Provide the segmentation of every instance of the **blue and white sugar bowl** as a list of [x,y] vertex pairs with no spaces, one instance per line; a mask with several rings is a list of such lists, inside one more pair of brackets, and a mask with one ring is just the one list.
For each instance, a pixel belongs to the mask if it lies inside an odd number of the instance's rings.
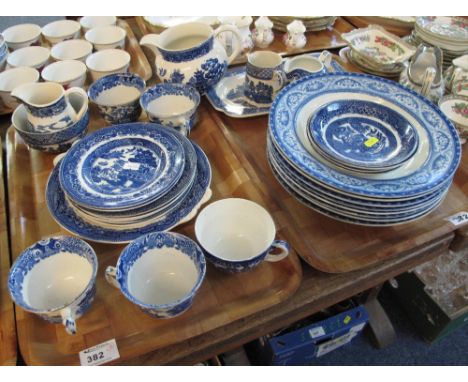
[[125,247],[118,260],[116,267],[107,267],[106,272],[106,278],[108,282],[118,288],[128,300],[140,307],[143,311],[156,318],[171,318],[179,315],[186,311],[192,304],[193,300],[205,277],[206,267],[205,259],[202,251],[196,243],[184,235],[168,232],[155,232],[140,237]]
[[289,244],[282,240],[275,240],[276,230],[274,222],[270,214],[261,206],[251,201],[237,198],[230,198],[217,201],[205,207],[196,219],[195,232],[197,240],[204,249],[206,257],[215,267],[228,272],[250,271],[264,261],[277,262],[289,255]]
[[117,73],[102,77],[93,83],[89,88],[88,93],[90,100],[96,104],[101,115],[109,124],[118,124],[136,122],[141,115],[140,97],[144,90],[146,85],[145,81],[138,75],[131,73]]
[[69,334],[76,334],[76,320],[82,316],[90,307],[94,299],[96,290],[95,286],[98,267],[98,261],[94,250],[84,241],[73,237],[63,236],[57,236],[39,241],[23,251],[12,266],[9,275],[8,286],[11,297],[16,304],[27,311],[33,313],[50,322],[63,324]]
[[173,128],[185,135],[188,135],[195,125],[197,121],[197,110],[200,103],[200,96],[197,90],[191,86],[182,84],[166,83],[162,83],[148,89],[143,94],[140,101],[143,108],[147,114],[150,121],[156,123]]

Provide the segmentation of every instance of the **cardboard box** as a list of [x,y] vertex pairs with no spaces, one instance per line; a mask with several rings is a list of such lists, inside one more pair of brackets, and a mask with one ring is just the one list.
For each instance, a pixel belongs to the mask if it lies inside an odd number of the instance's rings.
[[366,310],[361,306],[354,308],[326,319],[281,335],[263,337],[256,342],[256,351],[260,357],[262,364],[287,366],[285,365],[307,365],[315,358],[324,355],[349,343],[362,331],[368,320],[368,316]]
[[389,288],[397,299],[413,323],[415,328],[422,337],[429,342],[434,342],[439,340],[455,330],[468,323],[468,305],[464,306],[454,313],[445,312],[442,306],[427,293],[424,282],[414,272],[410,272],[399,275],[389,284]]

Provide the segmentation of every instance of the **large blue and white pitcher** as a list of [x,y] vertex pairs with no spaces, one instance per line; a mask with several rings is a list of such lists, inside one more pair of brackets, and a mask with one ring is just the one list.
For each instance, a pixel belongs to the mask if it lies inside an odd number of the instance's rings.
[[[203,95],[209,87],[216,84],[224,75],[228,65],[238,56],[242,48],[242,38],[237,28],[230,25],[223,25],[215,31],[207,24],[194,22],[170,27],[158,35],[154,34],[145,35],[141,40],[140,44],[149,48],[153,51],[156,57],[155,63],[158,77],[164,82],[184,83],[194,86]],[[233,36],[237,43],[233,43],[233,52],[229,57],[224,47],[216,37],[222,32],[232,32]]]

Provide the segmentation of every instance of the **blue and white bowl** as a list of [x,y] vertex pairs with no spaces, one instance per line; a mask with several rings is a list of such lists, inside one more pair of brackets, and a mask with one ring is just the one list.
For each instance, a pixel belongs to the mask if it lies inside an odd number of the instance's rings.
[[8,48],[5,42],[4,38],[2,34],[0,34],[0,72],[4,70],[6,65],[6,62],[8,54]]
[[196,123],[197,116],[196,112],[200,103],[200,95],[196,89],[189,85],[170,83],[162,83],[148,89],[143,94],[140,101],[141,105],[147,114],[150,121],[161,124],[165,126],[174,128],[185,135],[189,133]]
[[[207,259],[217,268],[231,273],[251,270],[264,261],[275,262],[284,259],[289,253],[289,246],[287,242],[280,240],[275,240],[276,230],[274,222],[267,210],[252,201],[236,198],[229,198],[217,201],[204,208],[197,218],[195,224],[195,232],[197,240],[204,249]],[[279,252],[275,252],[278,248]]]
[[98,267],[98,261],[94,250],[84,241],[73,237],[59,236],[42,240],[37,242],[23,251],[13,265],[9,273],[8,286],[11,297],[16,304],[25,310],[35,314],[50,322],[57,323],[62,323],[69,334],[76,334],[76,328],[75,321],[89,309],[94,299],[96,278]]
[[[59,153],[67,151],[75,141],[85,136],[87,132],[89,121],[89,112],[87,109],[80,119],[66,128],[55,131],[45,132],[38,132],[34,130],[27,120],[27,113],[24,105],[20,105],[15,110],[12,116],[12,123],[18,133],[29,147],[42,151],[52,153]],[[83,103],[88,101],[76,94],[71,94],[68,99],[75,110],[80,110]]]
[[177,316],[189,309],[196,294],[202,283],[205,276],[206,268],[205,258],[201,249],[195,242],[183,235],[169,232],[155,232],[140,237],[125,247],[118,260],[116,267],[107,267],[106,272],[106,280],[119,289],[127,299],[138,306],[145,312],[157,318],[169,318]]
[[131,73],[117,73],[102,77],[92,84],[88,91],[89,98],[97,105],[100,114],[108,123],[113,124],[129,123],[137,121],[141,113],[140,97],[144,90],[146,85],[145,81],[138,75]]

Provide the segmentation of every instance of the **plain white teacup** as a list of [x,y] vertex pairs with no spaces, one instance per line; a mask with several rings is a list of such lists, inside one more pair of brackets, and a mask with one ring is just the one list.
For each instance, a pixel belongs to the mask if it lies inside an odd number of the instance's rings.
[[84,32],[86,32],[91,29],[97,27],[108,26],[115,25],[117,21],[117,17],[115,16],[84,16],[80,19],[80,23],[82,28]]
[[83,87],[86,81],[87,67],[83,62],[75,60],[66,60],[62,61],[55,62],[45,67],[42,72],[41,75],[44,80],[50,82],[55,82],[60,84],[66,89],[73,87]]
[[85,39],[91,43],[92,43],[96,51],[108,49],[123,49],[125,45],[126,31],[122,28],[115,26],[103,26],[93,28],[87,31],[85,35]]
[[42,28],[42,33],[45,39],[52,45],[53,45],[65,40],[74,39],[78,38],[80,34],[80,30],[81,26],[78,22],[71,20],[60,20],[49,23]]
[[71,40],[63,41],[53,46],[51,50],[51,54],[54,60],[58,61],[65,60],[76,60],[80,61],[85,62],[86,58],[92,53],[93,48],[92,44],[87,41],[78,39],[73,39]]
[[[229,272],[237,272],[250,270],[263,261],[275,262],[284,259],[289,253],[289,245],[281,240],[275,240],[276,232],[274,221],[268,212],[261,206],[251,201],[237,198],[229,198],[217,201],[204,208],[198,216],[195,223],[195,232],[197,240],[205,251],[205,255],[216,267]],[[276,249],[280,249],[279,254],[272,253]]]
[[127,72],[131,58],[130,54],[123,50],[119,49],[108,49],[91,54],[86,60],[86,64],[91,74],[93,81],[94,81],[106,75],[116,73],[122,73]]
[[21,85],[29,83],[34,83],[38,81],[40,76],[39,72],[36,69],[28,67],[19,67],[17,68],[12,68],[0,73],[0,97],[4,105],[8,108],[12,109],[16,108],[19,104],[18,100],[10,95],[11,91],[15,88]]
[[39,46],[30,46],[13,51],[8,57],[7,62],[8,66],[13,68],[22,66],[31,67],[36,69],[40,71],[48,64],[50,57],[50,50],[47,48]]
[[38,43],[39,39],[41,35],[41,26],[34,24],[19,24],[6,29],[1,33],[4,37],[8,47],[11,50],[15,50],[29,46]]

